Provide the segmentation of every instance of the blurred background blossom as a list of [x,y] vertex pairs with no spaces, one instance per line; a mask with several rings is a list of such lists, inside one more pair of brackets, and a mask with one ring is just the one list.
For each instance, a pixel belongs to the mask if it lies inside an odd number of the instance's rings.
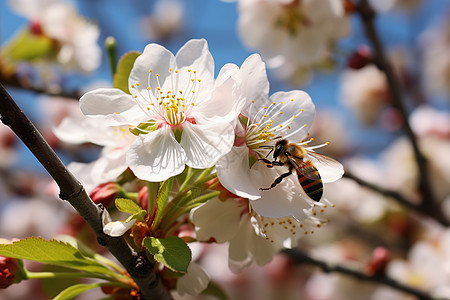
[[[132,1],[104,0],[44,1],[13,0],[0,2],[0,80],[66,164],[89,163],[99,156],[101,149],[86,139],[76,145],[57,139],[54,131],[66,117],[81,121],[78,100],[82,93],[99,86],[110,86],[112,77],[104,42],[107,36],[116,38],[118,56],[130,51],[140,51],[150,42],[160,43],[174,53],[190,38],[205,38],[214,57],[216,74],[225,63],[240,65],[249,54],[259,52],[268,68],[271,93],[294,89],[306,90],[316,105],[316,117],[309,133],[316,144],[332,142],[319,151],[340,161],[351,176],[325,185],[325,197],[335,206],[325,210],[329,224],[298,240],[299,246],[314,258],[366,272],[375,259],[375,248],[387,249],[389,256],[377,272],[445,299],[450,299],[450,232],[435,216],[402,205],[396,196],[357,182],[352,176],[386,190],[394,191],[413,205],[422,206],[422,196],[417,184],[421,175],[411,143],[402,131],[403,122],[408,121],[425,158],[437,208],[450,220],[450,5],[449,1],[390,0],[370,1],[378,13],[376,24],[386,51],[400,81],[409,118],[405,121],[394,107],[386,77],[368,47],[361,20],[353,12],[351,1],[315,0],[248,0],[228,1],[210,0]],[[228,267],[228,243],[199,245],[194,258],[213,281],[221,284],[231,299],[303,299],[307,300],[414,299],[409,295],[375,283],[359,281],[338,273],[328,274],[311,265],[298,264],[286,254],[278,254],[265,266],[254,265],[235,275]],[[34,235],[51,238],[60,233],[70,233],[97,248],[91,232],[65,202],[57,200],[58,189],[33,156],[6,126],[0,125],[0,237],[11,239]],[[0,299],[27,299],[32,295],[46,300],[45,284],[25,281],[7,290],[0,290]],[[86,295],[84,299],[101,298],[103,293]],[[176,299],[194,299],[186,295],[176,295]],[[78,174],[94,181],[91,174]],[[93,190],[100,182],[94,182],[88,190]]]

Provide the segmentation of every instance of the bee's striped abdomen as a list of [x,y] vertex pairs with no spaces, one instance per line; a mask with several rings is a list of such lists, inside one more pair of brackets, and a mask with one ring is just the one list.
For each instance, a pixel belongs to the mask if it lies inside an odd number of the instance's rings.
[[[323,193],[323,186],[321,178],[317,169],[310,163],[307,166],[303,167],[303,172],[298,172],[298,180],[304,191],[311,199],[317,202],[321,200]],[[306,174],[307,176],[303,175]]]

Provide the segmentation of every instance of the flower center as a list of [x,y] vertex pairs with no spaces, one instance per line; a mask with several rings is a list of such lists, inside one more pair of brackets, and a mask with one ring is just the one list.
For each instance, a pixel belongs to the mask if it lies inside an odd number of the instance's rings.
[[297,0],[292,3],[284,6],[282,12],[275,22],[275,26],[285,30],[292,36],[295,36],[302,27],[306,27],[309,25],[309,21],[299,8],[299,4]]
[[123,125],[121,126],[116,126],[112,127],[112,134],[116,140],[123,142],[124,144],[128,144],[133,141],[133,140],[135,136],[129,131],[134,127],[130,125]]
[[[256,113],[253,118],[248,118],[244,140],[248,148],[262,156],[274,145],[278,139],[287,138],[296,133],[299,129],[289,132],[287,131],[291,129],[291,125],[297,117],[297,115],[293,115],[284,119],[279,122],[274,122],[274,116],[283,114],[284,108],[288,105],[282,101],[280,102],[273,102],[269,105],[265,106]],[[253,100],[250,107],[250,112],[251,112],[254,102]],[[289,100],[293,102],[293,99]]]
[[[142,93],[142,91],[139,87],[139,83],[132,84],[131,88],[136,89],[141,97],[135,95],[134,97],[137,103],[146,114],[148,114],[150,119],[154,119],[172,126],[176,126],[181,124],[187,120],[193,120],[189,117],[197,100],[197,96],[201,86],[201,79],[197,78],[197,72],[190,69],[183,71],[188,73],[188,76],[180,76],[181,71],[169,69],[168,83],[164,83],[163,87],[160,83],[160,76],[157,72],[155,75],[151,68],[147,81],[147,93],[146,98]],[[152,86],[151,82],[154,82],[156,86]]]

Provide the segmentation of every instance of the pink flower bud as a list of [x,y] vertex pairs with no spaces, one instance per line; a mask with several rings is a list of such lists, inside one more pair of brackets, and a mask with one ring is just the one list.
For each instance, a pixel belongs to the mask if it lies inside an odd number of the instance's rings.
[[0,256],[0,289],[4,289],[8,287],[14,283],[18,283],[24,278],[21,266],[18,259]]
[[98,204],[100,203],[104,205],[105,207],[109,207],[113,202],[114,204],[115,199],[119,197],[119,195],[122,191],[122,189],[120,185],[114,182],[109,182],[98,185],[90,194],[90,196],[94,203]]
[[13,148],[17,141],[17,138],[13,132],[13,131],[8,128],[5,125],[3,129],[0,129],[0,147],[9,149],[12,148]]
[[349,68],[353,69],[358,70],[364,67],[368,64],[372,62],[372,59],[369,46],[363,45],[362,45],[358,47],[358,48],[349,58],[347,64]]
[[39,21],[31,21],[29,25],[30,31],[33,35],[38,35],[36,36],[43,35],[43,32],[41,24]]
[[366,268],[366,273],[369,275],[373,276],[378,275],[382,275],[385,273],[387,264],[389,263],[392,258],[390,251],[383,247],[377,247],[373,252],[370,261],[367,263]]
[[148,208],[148,188],[147,186],[143,186],[138,192],[138,198],[137,198],[139,205],[143,208],[141,209],[147,210]]

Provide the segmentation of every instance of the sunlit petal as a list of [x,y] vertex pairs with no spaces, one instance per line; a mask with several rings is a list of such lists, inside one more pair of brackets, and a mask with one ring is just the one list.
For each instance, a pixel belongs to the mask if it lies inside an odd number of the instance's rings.
[[219,244],[230,240],[235,236],[239,228],[240,215],[242,211],[242,208],[238,206],[234,200],[221,201],[217,198],[215,198],[192,210],[190,215],[191,219],[195,226],[197,239],[201,241],[206,241],[213,237]]
[[260,198],[260,194],[259,187],[255,185],[251,177],[249,165],[249,161],[248,148],[244,146],[240,147],[233,147],[231,151],[217,162],[216,166],[218,179],[225,188],[234,194],[244,198],[255,200]]
[[140,135],[136,141],[131,146],[126,156],[126,160],[134,174],[141,179],[153,182],[160,182],[179,174],[184,170],[186,158],[186,153],[180,145],[175,139],[169,127],[167,126],[146,135]]
[[182,138],[180,143],[186,154],[186,164],[194,168],[207,168],[213,166],[217,161],[221,157],[230,151],[234,138],[233,128],[228,124],[214,123],[206,125],[197,125],[186,122],[183,126],[183,131]]

